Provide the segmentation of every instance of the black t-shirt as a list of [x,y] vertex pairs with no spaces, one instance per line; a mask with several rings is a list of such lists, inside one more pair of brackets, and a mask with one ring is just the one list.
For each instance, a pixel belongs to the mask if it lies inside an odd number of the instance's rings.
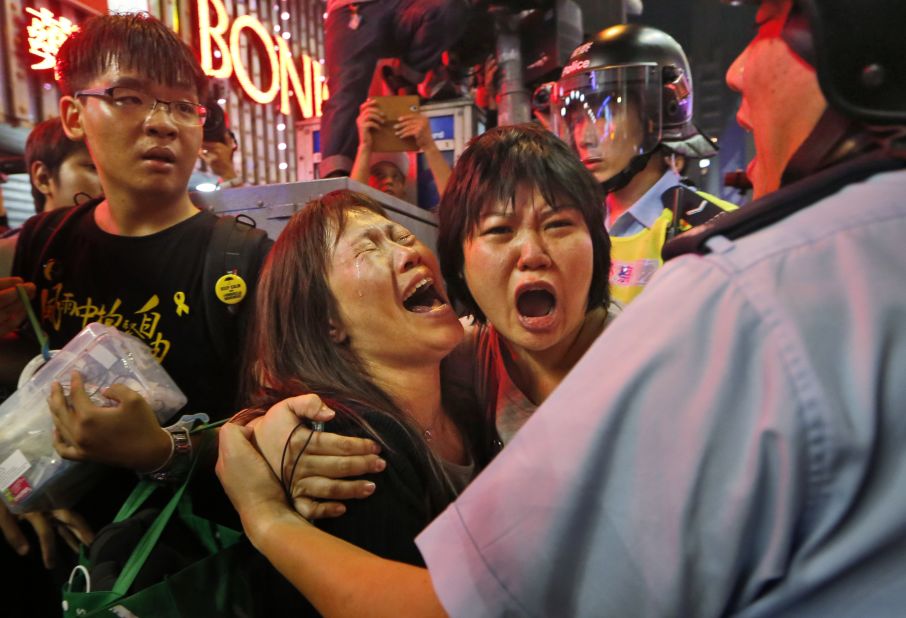
[[[205,259],[217,216],[207,212],[201,212],[167,229],[148,236],[128,237],[109,234],[97,227],[93,206],[62,225],[48,247],[47,233],[36,233],[42,217],[61,216],[53,212],[33,217],[24,225],[18,244],[12,273],[34,283],[38,289],[33,305],[53,348],[61,348],[83,328],[93,322],[101,322],[136,336],[145,343],[189,399],[185,412],[207,412],[213,420],[229,415],[235,408],[237,362],[240,351],[239,341],[228,341],[229,359],[220,358],[212,344],[202,286]],[[242,306],[250,307],[256,277],[248,277],[249,294]]]
[[[78,207],[82,209],[61,223],[68,210],[55,210],[30,218],[23,227],[16,249],[13,273],[38,286],[33,305],[53,348],[61,348],[88,323],[98,321],[130,333],[145,342],[189,400],[182,413],[207,412],[213,420],[230,416],[235,410],[240,341],[228,340],[227,358],[220,358],[212,344],[207,312],[225,308],[211,302],[207,308],[202,298],[205,257],[218,217],[203,211],[163,231],[143,237],[122,237],[103,232],[94,221],[94,209],[99,202]],[[95,531],[109,522],[137,482],[134,472],[106,467],[92,488],[73,508],[88,519]],[[213,497],[221,491],[211,472],[209,479],[193,481],[193,489],[205,492],[197,504],[222,512],[227,500]],[[271,243],[261,244],[260,255],[253,260],[255,276],[244,277],[249,289],[241,311],[252,309],[257,273]],[[49,243],[51,227],[59,230]],[[230,323],[225,319],[214,324]]]

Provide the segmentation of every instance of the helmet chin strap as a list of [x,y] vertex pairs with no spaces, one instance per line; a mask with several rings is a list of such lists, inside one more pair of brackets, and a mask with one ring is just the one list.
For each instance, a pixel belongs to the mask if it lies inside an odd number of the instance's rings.
[[645,168],[654,152],[659,149],[655,148],[649,152],[634,156],[623,170],[611,178],[600,183],[605,193],[612,193],[620,190],[627,186],[635,176]]

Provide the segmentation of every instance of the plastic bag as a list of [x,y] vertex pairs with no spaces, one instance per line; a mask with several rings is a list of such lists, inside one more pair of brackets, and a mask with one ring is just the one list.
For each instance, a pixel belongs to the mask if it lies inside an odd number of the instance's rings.
[[119,382],[138,392],[148,401],[162,424],[172,417],[186,404],[186,397],[141,341],[112,327],[95,322],[85,328],[23,384],[20,379],[20,388],[0,406],[0,494],[13,513],[71,507],[91,484],[93,466],[63,459],[54,450],[52,442],[53,424],[47,400],[50,394],[52,382],[58,381],[68,396],[71,372],[75,370],[81,373],[86,391],[95,405],[110,406],[116,404],[100,394],[107,387]]

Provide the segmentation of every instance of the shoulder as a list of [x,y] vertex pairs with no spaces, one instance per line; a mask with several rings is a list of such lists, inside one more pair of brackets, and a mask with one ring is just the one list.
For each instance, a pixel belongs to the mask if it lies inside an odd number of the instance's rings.
[[363,500],[355,500],[347,503],[347,511],[341,519],[320,521],[318,526],[337,536],[384,557],[416,564],[422,562],[414,545],[414,537],[429,521],[447,505],[452,497],[430,473],[427,467],[427,448],[424,444],[418,445],[397,420],[376,411],[361,411],[360,418],[368,424],[374,433],[370,433],[349,418],[338,418],[327,425],[327,430],[345,435],[367,436],[378,439],[382,445],[382,456],[387,462],[387,467],[383,473],[366,475],[363,479],[376,483],[374,494]]
[[431,473],[431,456],[428,445],[402,420],[380,411],[358,408],[355,412],[356,419],[348,414],[338,414],[337,418],[326,426],[326,430],[343,435],[368,438],[378,441],[382,447],[381,456],[388,461],[387,470],[379,476],[391,481],[397,491],[425,498],[430,494],[436,499],[440,496],[436,495],[441,489]]
[[789,263],[799,274],[816,278],[833,272],[834,260],[821,265],[807,256],[823,256],[830,258],[839,254],[842,246],[850,246],[859,253],[871,250],[871,245],[893,234],[902,238],[902,230],[895,228],[906,220],[906,170],[880,174],[862,182],[849,185],[792,213],[783,219],[734,238],[734,234],[716,234],[706,239],[703,246],[709,253],[706,257],[725,268],[740,273],[762,268],[777,268],[781,262],[787,262],[787,257],[794,253],[797,259]]
[[[663,255],[665,260],[692,253],[703,254],[713,250],[710,243],[716,239],[738,240],[765,234],[781,234],[791,227],[776,225],[789,219],[799,222],[819,222],[818,228],[827,230],[827,222],[823,219],[832,218],[838,231],[852,222],[868,218],[870,214],[880,209],[878,215],[887,216],[884,211],[899,209],[906,171],[902,169],[904,163],[881,150],[826,169],[765,196],[736,211],[713,219],[673,239],[664,246]],[[815,214],[820,207],[821,214]]]
[[93,208],[69,206],[39,213],[26,220],[21,229],[20,238],[29,242],[35,238],[36,234],[44,230],[53,230],[65,219],[77,215],[77,209],[82,208],[82,212],[92,211]]
[[27,220],[23,225],[15,241],[15,256],[12,266],[12,273],[27,279],[31,279],[35,273],[29,272],[36,260],[40,260],[42,251],[48,246],[55,237],[65,237],[71,235],[78,226],[71,225],[65,222],[86,219],[83,215],[90,214],[99,201],[99,199],[84,205],[61,208],[37,214]]
[[338,410],[335,418],[326,425],[325,430],[336,434],[354,437],[367,438],[378,441],[385,450],[389,450],[397,456],[404,455],[408,457],[419,450],[419,448],[403,421],[394,417],[387,413],[359,405],[353,404],[345,410]]

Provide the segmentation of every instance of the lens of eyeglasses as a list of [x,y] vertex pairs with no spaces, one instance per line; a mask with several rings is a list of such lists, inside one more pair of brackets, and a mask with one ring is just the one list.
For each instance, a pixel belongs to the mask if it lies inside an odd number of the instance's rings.
[[150,111],[158,104],[164,104],[174,122],[189,126],[199,126],[204,124],[206,111],[202,105],[187,101],[179,101],[161,102],[148,94],[138,90],[122,87],[118,87],[111,90],[111,97],[115,105],[124,112],[144,119]]

